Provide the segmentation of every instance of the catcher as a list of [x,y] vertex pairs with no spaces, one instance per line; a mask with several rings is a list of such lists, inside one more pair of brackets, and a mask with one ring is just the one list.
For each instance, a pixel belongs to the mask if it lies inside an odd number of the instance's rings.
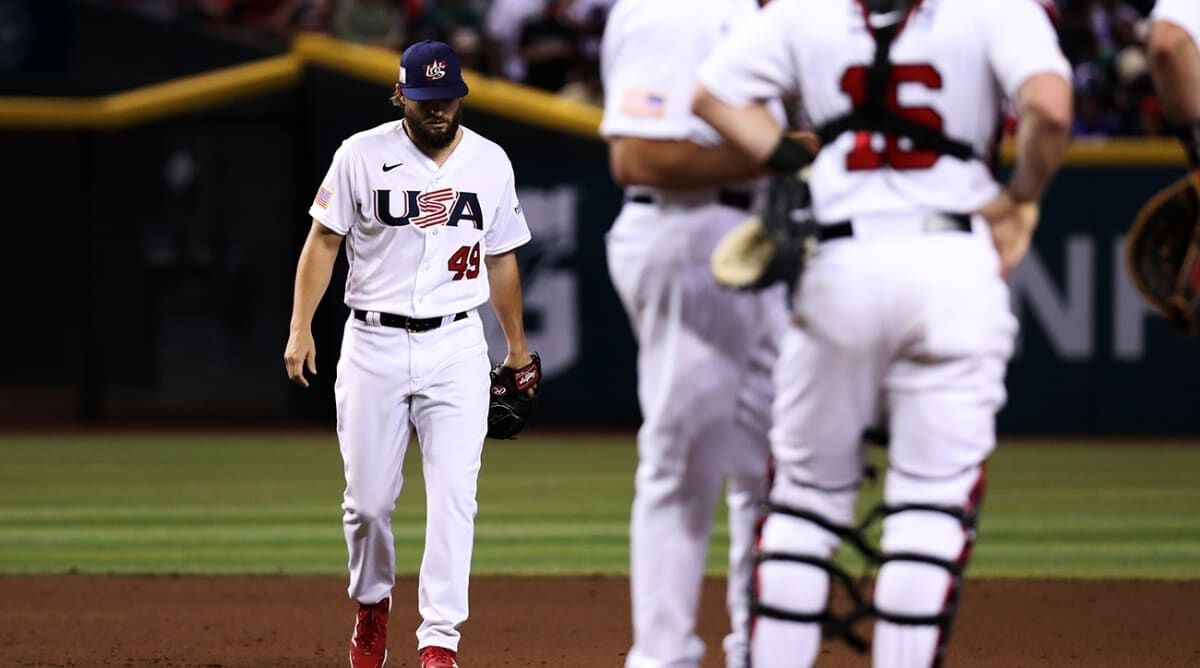
[[1140,211],[1126,240],[1126,259],[1132,281],[1151,305],[1168,319],[1177,330],[1189,337],[1200,331],[1200,177],[1200,49],[1200,5],[1191,0],[1160,0],[1155,8],[1148,43],[1151,72],[1169,118],[1181,126],[1179,136],[1190,164],[1190,173],[1155,195]]

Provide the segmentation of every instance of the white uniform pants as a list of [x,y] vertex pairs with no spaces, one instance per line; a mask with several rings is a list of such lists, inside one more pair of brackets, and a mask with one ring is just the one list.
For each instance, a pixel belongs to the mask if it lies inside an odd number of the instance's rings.
[[[890,416],[889,468],[884,493],[885,502],[969,506],[979,499],[983,463],[995,446],[994,417],[1005,400],[1004,373],[1016,330],[1006,285],[999,275],[996,252],[979,222],[975,233],[923,231],[922,221],[915,217],[882,225],[894,233],[825,242],[802,279],[796,320],[786,333],[775,377],[776,390],[771,441],[777,468],[772,500],[819,514],[836,524],[851,524],[857,487],[863,464],[861,434],[881,412]],[[875,605],[894,614],[933,615],[943,610],[951,576],[936,565],[897,561],[883,566],[875,587]],[[930,512],[904,512],[884,521],[884,552],[914,552],[953,561],[963,556],[972,536],[952,517]],[[802,564],[767,561],[758,572],[763,603],[799,614],[822,611],[829,579],[822,570]],[[760,618],[752,641],[754,665],[781,668],[812,665],[819,649],[819,626]],[[931,666],[938,629],[933,626],[908,626],[877,623],[873,647],[876,667]],[[764,524],[761,549],[828,558],[839,543],[836,537],[803,520],[775,513]]]
[[610,276],[629,316],[638,344],[638,395],[644,421],[638,433],[639,462],[631,521],[631,588],[634,642],[626,663],[629,668],[698,667],[705,647],[694,631],[714,509],[723,482],[727,477],[731,543],[728,602],[733,630],[724,643],[730,666],[742,666],[747,653],[748,593],[757,505],[763,500],[768,462],[767,425],[771,393],[770,371],[777,354],[777,338],[787,318],[782,290],[742,294],[717,286],[709,270],[709,255],[718,237],[747,216],[742,211],[714,204],[680,207],[628,203],[607,238]]
[[391,595],[395,573],[395,553],[390,518],[403,483],[402,464],[413,427],[421,449],[427,508],[425,549],[419,576],[418,607],[424,621],[417,632],[418,647],[435,645],[457,650],[459,638],[458,626],[468,618],[468,585],[476,510],[476,489],[488,410],[489,362],[479,317],[472,312],[470,317],[427,332],[412,333],[402,329],[372,325],[350,318],[346,324],[335,389],[338,433],[345,471],[344,528],[349,554],[350,598],[369,605]]

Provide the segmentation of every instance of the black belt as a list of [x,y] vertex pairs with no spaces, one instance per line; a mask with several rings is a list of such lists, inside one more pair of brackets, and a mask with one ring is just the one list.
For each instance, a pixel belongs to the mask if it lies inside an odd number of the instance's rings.
[[[850,220],[822,225],[818,233],[818,242],[824,242],[854,236],[853,225]],[[940,214],[948,224],[946,227],[937,229],[947,231],[972,232],[971,216],[964,214]]]
[[[379,312],[379,323],[384,326],[404,329],[411,332],[422,332],[432,330],[441,327],[444,317],[418,318],[411,318],[406,316]],[[366,323],[368,311],[355,309],[353,317]],[[468,318],[467,312],[460,312],[454,315],[453,323]]]
[[[716,201],[721,205],[749,212],[753,205],[753,197],[750,193],[735,191],[722,190],[717,192]],[[643,204],[658,204],[662,198],[652,193],[642,192],[628,196],[627,201]]]

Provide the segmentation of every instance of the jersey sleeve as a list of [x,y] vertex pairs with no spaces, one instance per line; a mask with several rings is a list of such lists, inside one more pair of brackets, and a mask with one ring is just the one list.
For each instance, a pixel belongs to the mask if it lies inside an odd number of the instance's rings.
[[327,228],[343,236],[347,234],[357,217],[359,209],[355,192],[354,162],[351,149],[347,143],[343,143],[335,153],[330,167],[315,196],[308,212],[312,217]]
[[1176,25],[1187,31],[1196,45],[1200,49],[1200,3],[1196,0],[1158,0],[1151,16],[1152,20],[1166,21]]
[[484,243],[486,255],[497,255],[505,253],[523,245],[532,238],[522,208],[515,191],[515,180],[512,169],[509,163],[507,180],[492,218],[492,223],[484,233]]
[[796,3],[772,2],[742,23],[704,60],[699,69],[698,82],[721,101],[735,107],[743,107],[755,102],[787,97],[798,93],[799,89],[791,45],[792,33],[803,19],[789,14]]
[[705,47],[704,36],[694,29],[703,25],[681,25],[684,21],[700,22],[702,17],[681,15],[671,12],[678,4],[655,0],[645,3],[631,3],[637,7],[618,5],[606,26],[602,44],[601,60],[605,97],[601,134],[606,137],[629,136],[648,139],[681,140],[705,136],[703,123],[691,114],[695,69]]
[[1030,77],[1045,73],[1058,74],[1069,82],[1071,78],[1071,67],[1060,48],[1055,30],[1045,8],[1035,0],[1007,0],[991,5],[995,12],[985,16],[983,28],[987,41],[987,54],[993,71],[1002,89],[1009,99],[1015,99],[1020,88]]

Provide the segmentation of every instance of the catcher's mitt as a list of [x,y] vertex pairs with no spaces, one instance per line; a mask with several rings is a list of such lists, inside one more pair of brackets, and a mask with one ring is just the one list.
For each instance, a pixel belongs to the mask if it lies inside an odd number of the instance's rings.
[[533,414],[536,395],[541,378],[541,361],[537,352],[531,354],[531,362],[522,367],[515,369],[498,364],[490,372],[491,382],[487,436],[496,439],[512,439],[522,431]]
[[1168,318],[1174,327],[1187,336],[1195,335],[1200,328],[1200,218],[1200,172],[1192,171],[1189,175],[1162,190],[1149,200],[1139,213],[1126,239],[1126,253],[1127,267],[1132,281],[1151,305]]
[[714,250],[711,259],[711,270],[718,283],[733,288],[752,290],[764,288],[780,281],[786,282],[790,289],[794,288],[801,272],[816,246],[819,227],[811,216],[811,195],[807,182],[808,168],[795,173],[776,175],[771,181],[763,217],[752,217],[724,236]]

